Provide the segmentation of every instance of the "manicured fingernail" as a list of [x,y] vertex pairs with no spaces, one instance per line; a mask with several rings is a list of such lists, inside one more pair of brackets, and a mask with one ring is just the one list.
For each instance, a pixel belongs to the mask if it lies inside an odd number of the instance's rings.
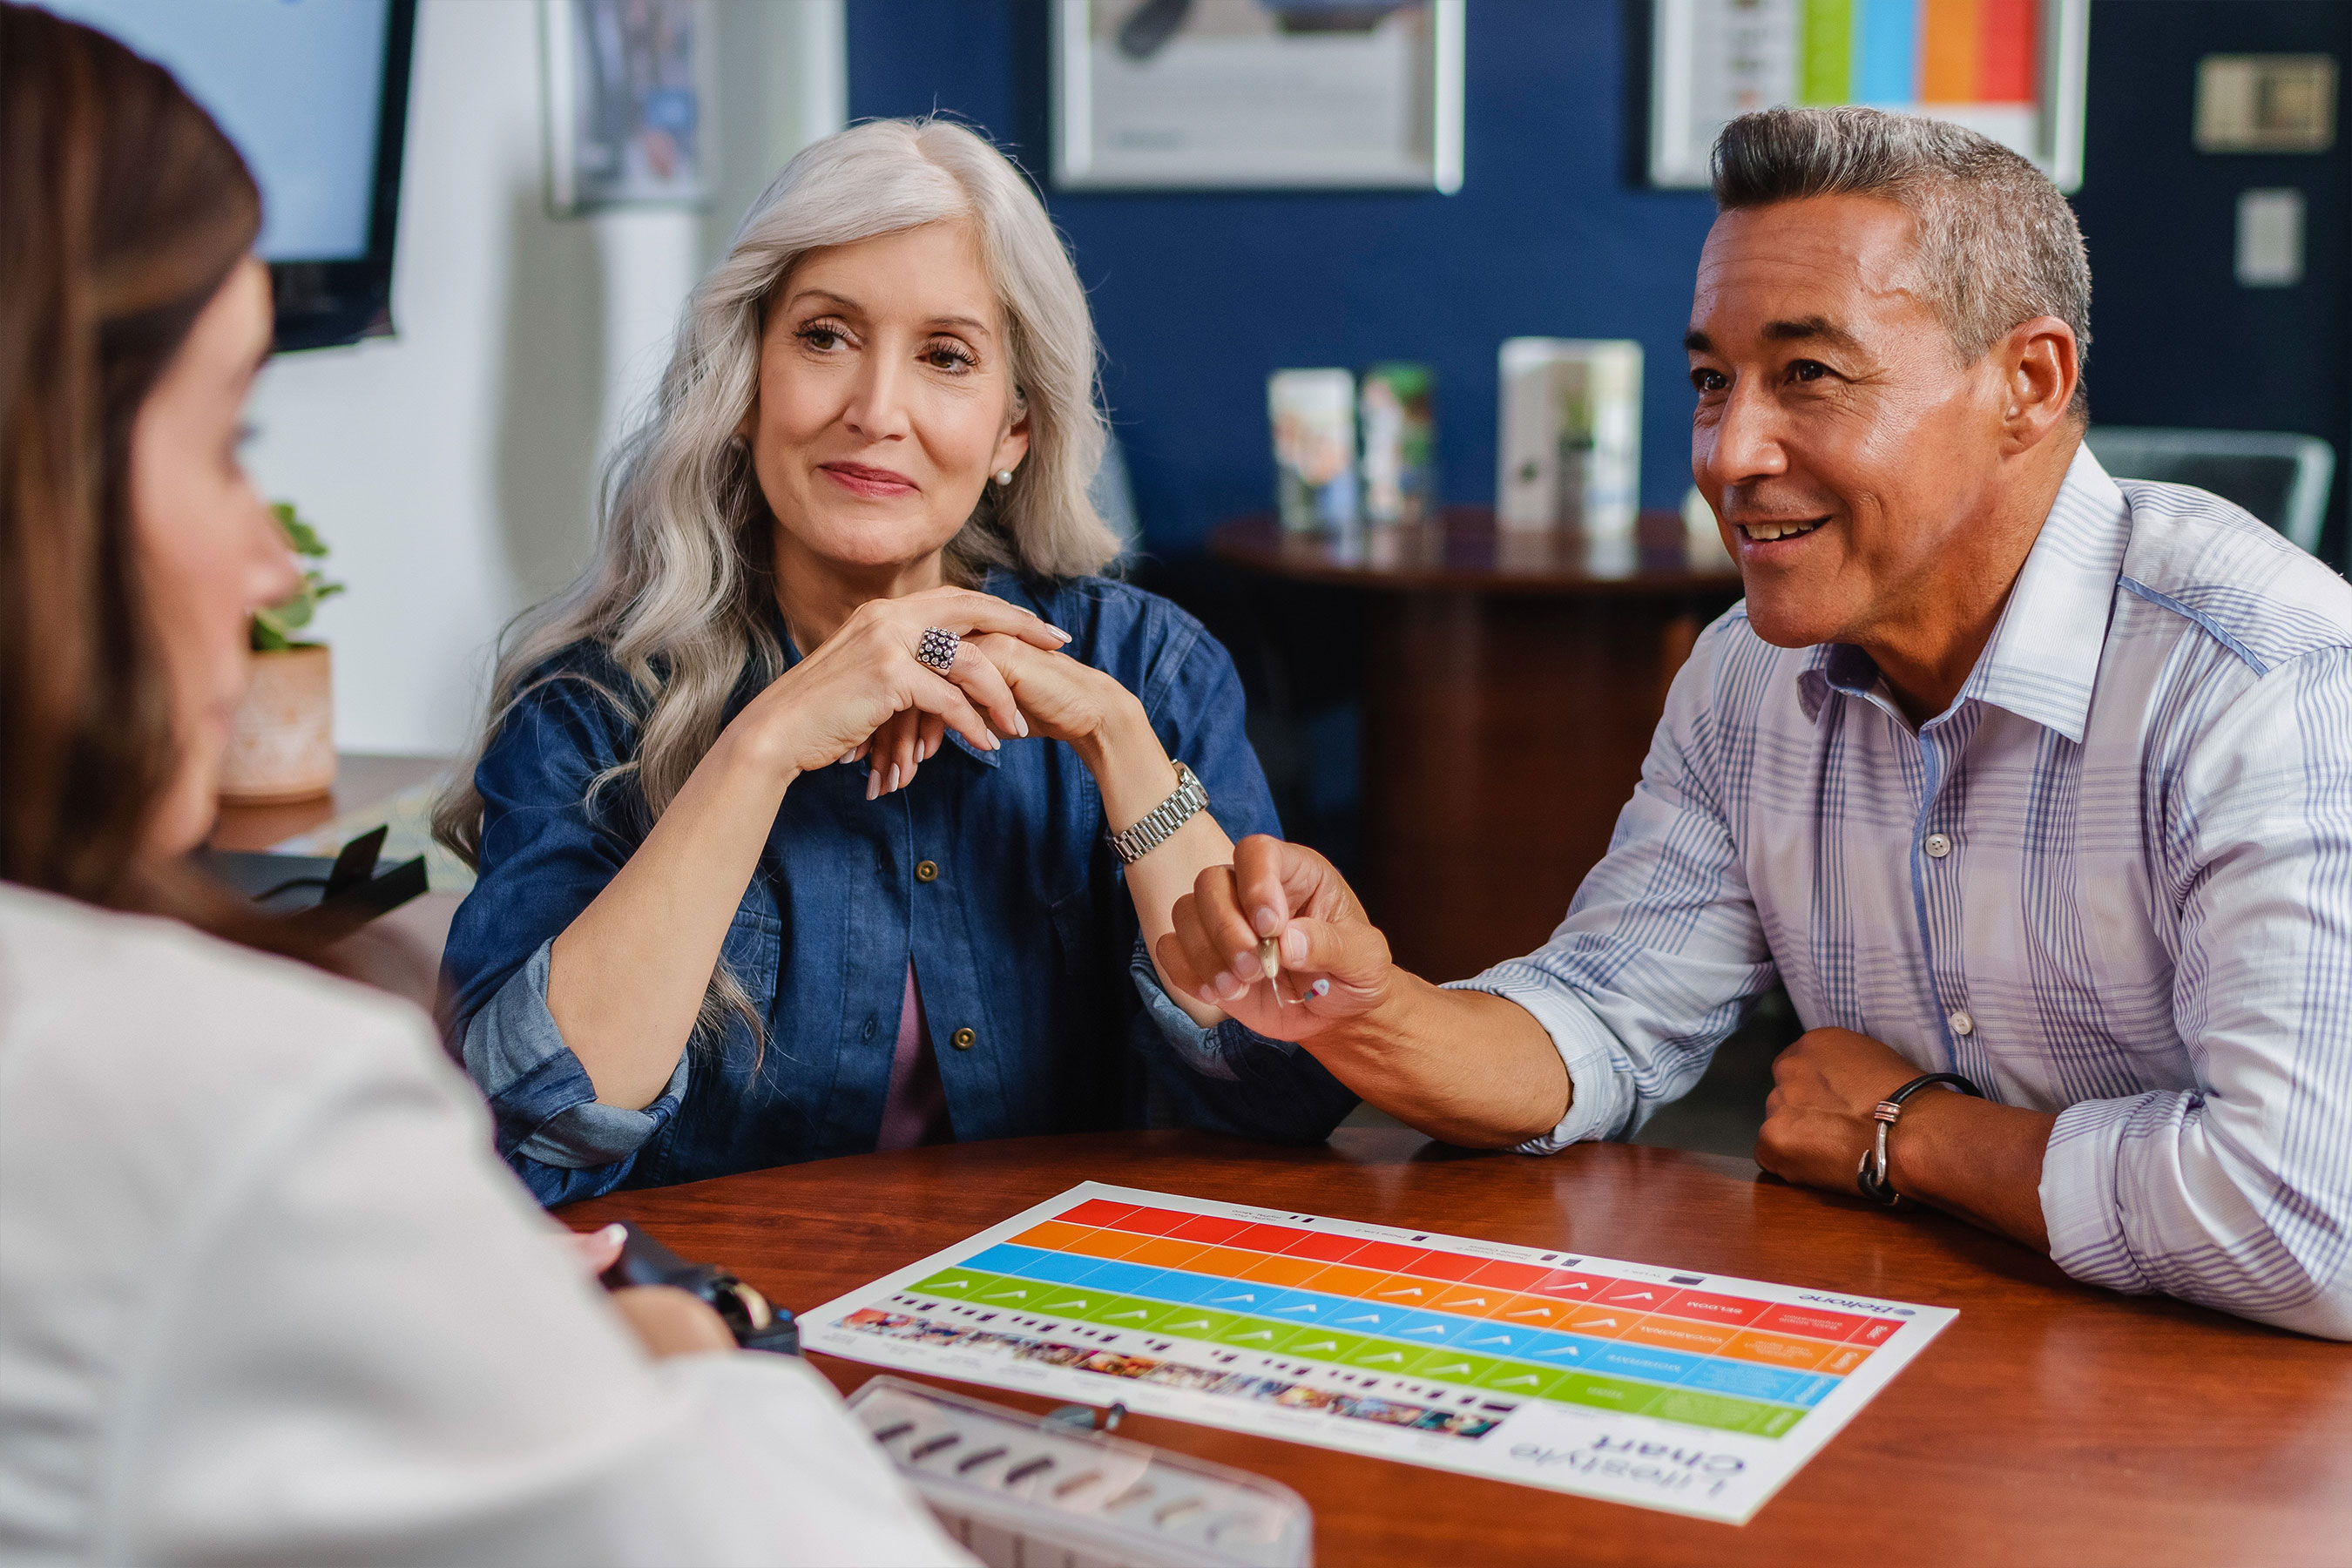
[[1220,1000],[1213,986],[1203,985],[1195,993],[1205,1005],[1216,1006]]
[[1230,1000],[1244,994],[1245,988],[1231,973],[1220,973],[1214,982],[1220,999]]
[[1234,953],[1231,962],[1232,972],[1243,981],[1252,981],[1259,978],[1262,972],[1256,954],[1252,951]]
[[1328,995],[1330,990],[1330,981],[1327,976],[1317,980],[1309,988],[1309,994],[1314,997],[1318,999]]
[[1027,738],[1031,732],[1024,715],[1016,710],[1014,717],[1018,734],[1023,738]]
[[602,1241],[614,1244],[625,1244],[627,1237],[627,1230],[625,1226],[617,1222],[604,1226],[596,1233],[597,1238]]
[[856,758],[855,750],[845,753],[839,761],[842,765],[846,765],[855,762]]
[[1064,642],[1073,640],[1073,634],[1057,626],[1049,626],[1047,629],[1051,631]]
[[869,802],[878,798],[881,779],[879,773],[869,767],[868,772],[866,798]]
[[895,763],[891,766],[888,777],[888,791],[894,792],[900,786],[901,779],[901,768]]
[[1274,935],[1281,929],[1282,921],[1275,910],[1269,907],[1262,907],[1253,915],[1253,923],[1257,935],[1263,938]]
[[1286,963],[1294,966],[1305,964],[1307,955],[1307,938],[1303,931],[1295,928],[1284,933],[1282,943],[1283,957]]

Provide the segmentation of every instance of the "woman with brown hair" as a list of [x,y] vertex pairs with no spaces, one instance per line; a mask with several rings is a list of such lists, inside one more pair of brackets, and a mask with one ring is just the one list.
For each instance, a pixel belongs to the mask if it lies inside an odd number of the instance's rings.
[[94,31],[0,3],[0,1549],[12,1560],[477,1563],[941,1562],[960,1559],[809,1370],[791,1358],[733,1352],[699,1302],[661,1292],[616,1313],[493,1155],[486,1116],[416,1011],[293,959],[293,943],[206,886],[183,861],[209,828],[219,758],[244,677],[247,614],[293,588],[292,563],[236,458],[238,415],[271,335],[268,275],[251,257],[260,199],[236,151],[166,73]]

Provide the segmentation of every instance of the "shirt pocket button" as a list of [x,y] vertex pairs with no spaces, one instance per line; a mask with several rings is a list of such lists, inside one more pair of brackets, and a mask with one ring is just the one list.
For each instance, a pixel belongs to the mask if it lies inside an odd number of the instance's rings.
[[971,1049],[976,1043],[976,1032],[969,1026],[957,1028],[950,1037],[950,1042],[954,1048],[961,1051]]
[[915,868],[915,876],[919,881],[927,884],[935,880],[939,874],[939,867],[933,860],[926,859],[918,863]]

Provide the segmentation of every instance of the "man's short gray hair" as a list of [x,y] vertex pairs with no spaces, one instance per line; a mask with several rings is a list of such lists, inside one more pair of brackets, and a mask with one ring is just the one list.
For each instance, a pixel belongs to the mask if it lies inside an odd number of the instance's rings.
[[[1928,302],[1945,325],[1964,363],[1973,363],[2014,326],[2039,316],[2055,317],[2074,329],[2079,367],[2088,355],[2091,279],[2084,243],[2072,208],[2053,183],[2025,158],[1982,135],[1952,123],[1858,107],[1775,109],[1742,115],[1727,125],[1713,149],[1713,190],[1719,210],[1733,211],[1818,196],[1859,195],[1899,204],[1914,215]],[[2070,412],[2086,417],[2087,395],[2079,379]]]

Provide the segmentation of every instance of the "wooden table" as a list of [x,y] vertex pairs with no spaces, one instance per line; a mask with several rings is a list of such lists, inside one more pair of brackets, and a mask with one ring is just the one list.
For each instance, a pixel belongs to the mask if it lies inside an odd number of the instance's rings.
[[1217,558],[1287,579],[1354,587],[1383,595],[1364,616],[1362,755],[1364,900],[1402,963],[1436,978],[1460,978],[1539,945],[1559,921],[1584,875],[1604,852],[1616,818],[1636,783],[1670,682],[1703,625],[1738,598],[1741,579],[1720,545],[1694,546],[1678,513],[1643,513],[1635,539],[1611,543],[1570,534],[1499,532],[1489,508],[1445,508],[1435,522],[1324,536],[1283,535],[1270,515],[1236,519],[1213,531],[1209,547]]
[[[2165,1300],[2121,1297],[2071,1282],[2047,1260],[1929,1211],[1895,1215],[1761,1177],[1748,1162],[1624,1144],[1584,1144],[1546,1160],[1465,1153],[1396,1130],[1343,1129],[1326,1148],[1283,1150],[1190,1132],[1119,1133],[971,1143],[822,1162],[572,1205],[562,1217],[583,1229],[620,1218],[638,1221],[687,1257],[726,1263],[776,1300],[803,1312],[1087,1180],[1951,1307],[1960,1317],[1744,1527],[1733,1527],[1141,1415],[1122,1429],[1141,1440],[1245,1468],[1296,1487],[1315,1508],[1318,1561],[1329,1565],[1462,1563],[2054,1564],[2328,1564],[2352,1561],[2352,1346],[2306,1339]],[[857,1363],[812,1358],[846,1393],[874,1373]],[[1042,1411],[1049,1401],[984,1390],[986,1397]]]

